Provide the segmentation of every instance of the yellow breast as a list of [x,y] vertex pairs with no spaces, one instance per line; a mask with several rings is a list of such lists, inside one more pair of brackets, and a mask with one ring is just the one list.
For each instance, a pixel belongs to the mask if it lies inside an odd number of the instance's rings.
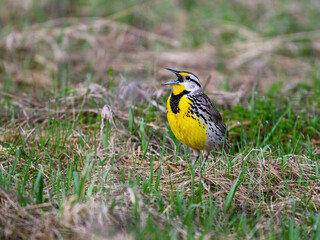
[[179,111],[176,113],[173,112],[170,105],[170,101],[171,95],[167,102],[167,116],[170,127],[172,131],[178,140],[194,149],[199,150],[203,150],[207,138],[206,129],[206,125],[195,115],[190,113],[189,109],[190,109],[192,103],[186,96],[182,96],[179,102],[178,107]]

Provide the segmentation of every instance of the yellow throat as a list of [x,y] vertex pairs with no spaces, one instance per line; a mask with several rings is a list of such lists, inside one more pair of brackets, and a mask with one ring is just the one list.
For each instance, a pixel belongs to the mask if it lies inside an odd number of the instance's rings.
[[181,93],[185,90],[186,90],[185,86],[183,85],[173,85],[173,94],[176,95],[180,94]]

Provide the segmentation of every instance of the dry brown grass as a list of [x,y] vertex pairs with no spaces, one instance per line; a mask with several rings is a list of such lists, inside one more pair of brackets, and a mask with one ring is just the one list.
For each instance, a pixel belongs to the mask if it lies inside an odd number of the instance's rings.
[[35,204],[24,206],[19,205],[18,197],[16,192],[8,192],[0,188],[0,237],[3,239],[26,239],[24,238],[33,239],[57,239],[63,235],[68,236],[74,236],[76,239],[76,233],[66,226],[62,225],[58,217],[58,211],[51,203]]
[[[217,55],[216,45],[204,44],[197,49],[189,50],[181,49],[181,43],[171,36],[157,34],[139,29],[107,18],[61,18],[52,20],[42,24],[35,24],[22,31],[14,31],[7,35],[2,36],[0,43],[0,50],[3,54],[3,70],[8,74],[12,74],[14,82],[23,84],[27,83],[45,87],[52,86],[52,72],[56,72],[59,65],[69,64],[72,66],[70,74],[73,79],[81,79],[82,73],[88,69],[88,65],[92,66],[94,79],[103,79],[108,73],[108,69],[112,68],[115,72],[128,72],[139,82],[151,81],[144,77],[156,69],[160,77],[169,76],[162,68],[171,66],[195,72],[204,84],[210,76],[210,83],[207,87],[207,92],[213,92],[222,88],[225,80],[231,76],[230,86],[233,91],[250,87],[254,83],[258,83],[260,90],[264,91],[278,78],[286,74],[291,81],[285,82],[285,86],[294,82],[301,82],[305,77],[305,73],[313,70],[303,58],[292,58],[293,55],[305,48],[310,48],[317,56],[320,37],[319,31],[295,33],[277,36],[267,39],[248,29],[227,23],[213,29],[212,33],[213,37],[218,39],[229,32],[237,32],[245,38],[246,42],[235,42],[230,45],[221,45],[219,51],[223,51],[225,64],[227,72],[216,71],[217,62],[221,61]],[[150,48],[158,41],[167,47],[157,53]],[[22,64],[27,54],[32,68],[24,69]],[[155,86],[155,81],[150,82]]]
[[[141,147],[140,132],[136,135],[131,134],[126,127],[129,118],[127,113],[130,106],[127,100],[147,103],[152,99],[158,103],[160,94],[154,88],[144,92],[139,84],[134,85],[134,95],[128,90],[122,89],[121,93],[128,92],[120,99],[110,91],[97,84],[93,84],[86,87],[79,86],[73,94],[66,97],[67,102],[57,109],[53,106],[65,100],[55,97],[50,110],[47,102],[29,102],[16,96],[7,95],[20,110],[20,115],[13,128],[1,129],[1,141],[12,142],[16,138],[26,139],[23,144],[25,151],[39,144],[39,139],[46,136],[44,130],[48,124],[48,115],[61,120],[79,119],[79,113],[99,115],[102,110],[102,121],[97,134],[96,161],[114,158],[114,163],[107,161],[95,170],[90,178],[95,180],[96,187],[104,185],[111,190],[107,199],[103,191],[79,202],[77,197],[73,196],[65,200],[60,212],[53,203],[35,204],[31,202],[24,206],[19,205],[17,193],[0,190],[0,226],[2,226],[3,237],[9,239],[18,238],[55,239],[61,236],[72,239],[134,239],[129,227],[137,220],[134,211],[134,206],[138,203],[140,215],[139,221],[142,227],[146,225],[147,216],[152,216],[154,222],[161,223],[161,227],[173,226],[183,239],[188,231],[180,218],[173,220],[166,216],[174,209],[170,202],[170,196],[177,191],[184,191],[184,198],[191,197],[192,184],[188,159],[172,155],[161,158],[161,140],[164,123],[159,117],[160,125],[146,124],[157,132],[150,141],[149,150],[144,159]],[[245,171],[247,181],[241,182],[233,200],[233,208],[249,215],[255,215],[259,209],[261,216],[261,225],[257,225],[255,231],[263,232],[264,236],[268,236],[270,221],[275,227],[276,231],[280,231],[283,214],[290,214],[294,205],[302,209],[307,207],[317,211],[320,207],[320,186],[311,180],[317,163],[303,155],[289,155],[279,158],[269,149],[253,149],[246,155],[239,154],[221,158],[218,154],[214,160],[209,161],[200,179],[198,171],[194,179],[194,185],[198,186],[202,178],[202,196],[204,202],[211,198],[215,206],[223,208],[226,198],[239,174]],[[66,138],[65,153],[55,160],[60,163],[52,166],[57,171],[60,164],[62,170],[67,168],[67,163],[73,162],[76,156],[80,157],[81,170],[86,168],[95,137],[93,128],[85,124],[78,125]],[[149,178],[152,170],[154,176],[160,175],[159,191],[167,208],[164,212],[158,212],[155,202],[156,195],[147,194],[140,190],[122,186],[122,182],[128,182],[130,177]],[[0,159],[3,171],[7,171],[6,160],[12,165],[15,158],[14,154],[7,157],[10,148],[1,148]],[[107,154],[102,142],[102,133],[105,127],[103,123],[108,120],[112,122]],[[301,224],[306,221],[306,216],[294,210],[296,224]],[[42,165],[45,181],[49,181],[52,170],[48,165]],[[102,109],[89,107],[91,99],[95,101],[97,106],[102,106],[106,98],[113,107],[107,105]],[[34,151],[39,159],[48,159],[46,152],[39,148]],[[169,153],[173,151],[170,137],[166,136],[166,143]],[[31,173],[40,169],[40,163],[35,162],[30,169]],[[160,108],[156,110],[160,116],[165,114],[164,109]],[[109,174],[109,179],[107,183],[100,177]],[[46,186],[45,192],[52,191],[51,186]],[[89,189],[90,181],[86,181],[85,189]],[[135,118],[135,124],[139,125],[140,118]],[[207,237],[214,236],[218,233],[213,231]],[[304,197],[308,198],[308,206],[305,205]],[[200,229],[196,231],[196,236],[200,237]],[[308,186],[303,186],[304,181],[309,181]],[[116,208],[111,207],[112,202],[116,202]],[[40,125],[36,128],[31,127],[36,123]],[[232,170],[227,166],[232,162]],[[23,129],[19,134],[17,129]],[[32,115],[36,110],[37,116]],[[84,146],[80,141],[85,141]],[[231,233],[228,237],[234,237]]]

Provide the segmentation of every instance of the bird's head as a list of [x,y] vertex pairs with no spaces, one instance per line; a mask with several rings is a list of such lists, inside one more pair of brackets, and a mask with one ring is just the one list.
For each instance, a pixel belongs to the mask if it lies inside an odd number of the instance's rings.
[[161,85],[172,85],[173,87],[173,93],[174,95],[178,95],[179,94],[185,90],[189,92],[193,92],[201,89],[200,81],[199,80],[196,75],[195,75],[192,73],[184,71],[180,71],[171,69],[169,68],[165,68],[168,70],[174,73],[177,77],[177,79],[175,80],[164,83]]

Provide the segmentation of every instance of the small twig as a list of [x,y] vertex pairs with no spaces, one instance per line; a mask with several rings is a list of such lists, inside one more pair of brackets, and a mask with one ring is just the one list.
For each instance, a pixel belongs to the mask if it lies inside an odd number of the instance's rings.
[[24,141],[22,145],[24,146],[22,147],[24,147],[26,143],[35,130],[35,128],[33,128],[29,134],[27,136]]
[[206,82],[203,87],[203,89],[204,91],[209,84],[212,78],[212,77],[211,73],[207,78]]

